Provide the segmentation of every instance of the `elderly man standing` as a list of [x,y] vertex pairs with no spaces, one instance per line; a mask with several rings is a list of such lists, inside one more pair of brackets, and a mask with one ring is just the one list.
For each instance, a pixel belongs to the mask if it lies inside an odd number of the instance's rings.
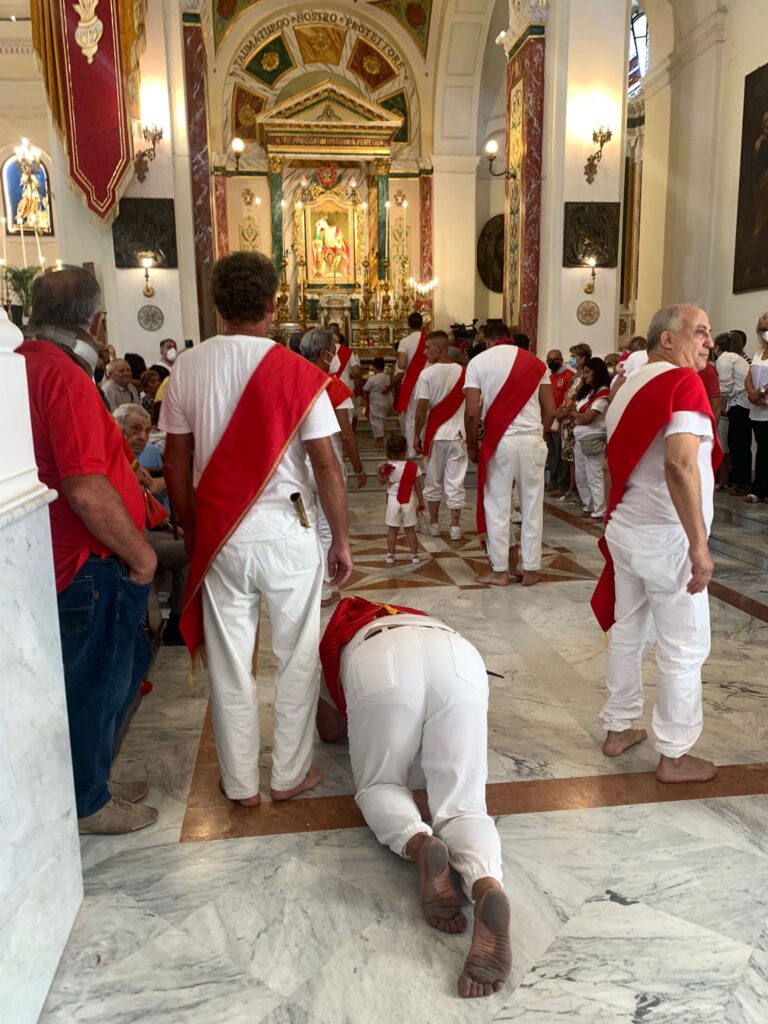
[[651,624],[656,637],[658,676],[652,726],[660,759],[655,775],[665,783],[708,781],[718,773],[713,762],[689,755],[702,730],[701,668],[709,652],[710,638],[707,588],[714,566],[706,544],[713,514],[714,470],[721,459],[717,433],[704,386],[699,377],[713,345],[707,313],[692,305],[675,305],[658,310],[650,322],[647,345],[648,362],[627,379],[607,413],[608,444],[607,455],[612,484],[605,537],[599,542],[607,563],[591,602],[602,629],[610,631],[607,673],[608,699],[599,717],[607,733],[602,752],[615,757],[646,738],[646,730],[632,727],[643,711],[641,663]]
[[321,775],[311,764],[313,725],[319,682],[317,663],[323,569],[320,545],[312,523],[312,494],[307,468],[308,455],[333,537],[327,559],[331,582],[341,586],[352,572],[344,483],[330,437],[339,429],[327,394],[329,376],[267,337],[279,281],[272,263],[260,253],[237,252],[218,260],[212,272],[212,295],[222,321],[222,333],[187,353],[174,370],[160,415],[160,428],[166,431],[165,477],[172,505],[181,522],[192,564],[180,630],[196,662],[206,654],[210,677],[212,714],[223,788],[229,798],[251,807],[259,803],[259,733],[257,693],[251,667],[262,595],[269,607],[273,648],[277,661],[271,789],[273,800],[287,799],[318,784]]
[[144,500],[128,459],[122,435],[100,398],[92,378],[100,350],[97,340],[102,316],[100,290],[94,278],[80,267],[67,267],[38,276],[33,283],[29,339],[18,349],[26,362],[35,455],[42,482],[59,493],[50,510],[59,617],[76,800],[80,833],[128,833],[152,824],[158,817],[155,808],[135,806],[148,792],[145,782],[116,782],[109,778],[116,740],[150,660],[150,648],[142,625],[157,558],[144,537]]
[[118,407],[124,404],[135,404],[139,402],[138,392],[132,382],[132,371],[128,362],[123,359],[114,359],[106,366],[107,381],[103,384],[102,389],[111,413],[115,411]]
[[463,436],[464,422],[464,368],[453,361],[449,354],[450,339],[444,331],[433,331],[426,338],[427,367],[422,371],[415,388],[416,408],[414,438],[409,440],[417,452],[426,457],[426,476],[424,491],[430,518],[429,531],[431,536],[439,536],[439,504],[444,495],[451,516],[450,540],[460,540],[462,536],[461,515],[465,501],[464,483],[468,462],[466,444]]
[[[465,423],[469,458],[478,464],[477,519],[478,534],[487,534],[487,547],[491,571],[475,578],[481,583],[506,587],[514,576],[526,587],[538,583],[542,547],[544,475],[547,451],[544,435],[554,418],[554,405],[547,367],[531,353],[515,345],[503,324],[489,324],[484,333],[489,349],[469,361],[464,388],[466,399]],[[523,573],[517,571],[518,552],[512,524],[512,489],[517,482],[522,520],[520,543]],[[482,447],[478,441],[481,401],[484,423]]]

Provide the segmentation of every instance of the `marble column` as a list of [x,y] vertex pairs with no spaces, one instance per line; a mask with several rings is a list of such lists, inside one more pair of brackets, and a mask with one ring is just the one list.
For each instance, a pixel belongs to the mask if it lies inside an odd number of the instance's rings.
[[206,54],[202,28],[199,19],[192,21],[185,17],[183,27],[185,83],[188,143],[190,160],[194,236],[195,270],[201,337],[208,337],[207,325],[204,320],[203,312],[208,303],[203,277],[203,266],[210,267],[214,260],[213,231],[211,199],[211,184],[206,87]]
[[[420,281],[427,282],[433,279],[433,204],[432,171],[431,167],[420,171],[419,184],[419,196],[420,202],[419,209],[420,243],[419,253],[420,257]],[[427,308],[431,311],[434,302],[431,294],[419,303],[422,308]]]
[[216,227],[216,254],[219,259],[229,253],[228,218],[226,176],[216,172],[213,176],[215,221]]
[[378,218],[377,223],[378,269],[379,280],[385,277],[384,263],[388,256],[388,211],[385,204],[389,201],[389,176],[390,164],[389,160],[380,159],[375,161]]
[[270,193],[270,202],[272,237],[272,257],[274,265],[279,272],[284,250],[283,241],[283,172],[284,160],[282,156],[268,155],[268,178]]
[[18,1022],[37,1020],[82,899],[83,891],[66,712],[48,506],[56,496],[38,478],[32,442],[25,362],[13,349],[21,340],[20,332],[9,323],[3,310],[0,314],[0,432],[13,441],[0,449],[0,648],[3,653],[3,700],[0,704],[0,996],[3,1020]]
[[544,100],[544,28],[540,25],[526,25],[510,50],[507,68],[507,140],[506,167],[513,176],[506,181],[505,241],[506,251],[504,282],[503,315],[509,325],[527,334],[531,340],[531,350],[536,351],[538,320],[541,201],[542,135]]

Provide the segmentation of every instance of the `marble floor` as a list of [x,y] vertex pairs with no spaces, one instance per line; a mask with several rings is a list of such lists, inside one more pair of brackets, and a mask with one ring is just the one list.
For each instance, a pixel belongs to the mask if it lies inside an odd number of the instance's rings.
[[[712,598],[713,648],[704,671],[705,726],[698,751],[729,767],[715,783],[694,787],[672,802],[649,774],[657,759],[647,743],[617,761],[602,757],[596,715],[601,703],[606,644],[586,605],[601,565],[594,526],[578,519],[576,506],[551,505],[545,520],[544,583],[534,588],[483,589],[471,579],[481,556],[467,506],[464,542],[421,536],[423,565],[384,565],[383,497],[372,481],[365,491],[349,495],[356,561],[355,591],[395,603],[410,603],[445,618],[480,648],[492,673],[489,727],[489,802],[503,842],[505,885],[513,907],[514,964],[511,982],[494,997],[466,1003],[455,996],[455,982],[466,954],[467,938],[436,933],[420,919],[415,868],[378,845],[356,816],[346,746],[316,744],[324,781],[313,793],[281,807],[233,808],[216,790],[217,769],[206,719],[207,683],[204,674],[188,684],[185,652],[162,648],[152,670],[154,689],[138,710],[116,766],[117,777],[147,779],[161,818],[155,826],[128,837],[85,837],[81,841],[86,897],[41,1018],[44,1024],[84,1022],[183,1024],[404,1024],[411,1021],[630,1024],[766,1024],[768,1011],[768,687],[765,670],[768,606],[764,577],[733,557],[719,554]],[[262,715],[262,786],[268,791],[274,666],[266,621],[261,632],[258,671]],[[653,699],[654,666],[647,662],[647,720]]]

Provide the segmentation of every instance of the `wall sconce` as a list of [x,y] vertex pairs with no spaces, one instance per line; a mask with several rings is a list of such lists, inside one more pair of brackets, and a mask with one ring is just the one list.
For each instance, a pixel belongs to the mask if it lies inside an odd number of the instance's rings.
[[144,269],[145,284],[143,290],[143,295],[148,298],[151,298],[155,293],[155,289],[149,284],[149,269],[152,265],[153,261],[151,257],[144,257],[141,262]]
[[147,176],[150,162],[154,160],[156,155],[156,147],[163,137],[163,130],[161,126],[154,124],[143,125],[142,134],[144,141],[150,144],[149,148],[138,152],[134,160],[134,169],[139,182],[144,182]]
[[240,169],[240,158],[245,149],[245,144],[244,140],[238,137],[234,137],[231,142],[231,149],[235,158],[235,173],[238,173]]
[[596,261],[594,257],[591,257],[586,260],[586,265],[591,268],[591,274],[589,280],[585,283],[583,291],[587,294],[593,294],[595,290],[596,274]]
[[601,126],[596,130],[592,132],[592,140],[599,147],[597,151],[588,157],[584,167],[585,176],[589,185],[593,182],[596,176],[598,165],[601,160],[604,145],[612,139],[612,129]]
[[488,163],[489,173],[495,177],[502,177],[506,179],[517,180],[517,170],[511,170],[493,171],[493,164],[498,152],[498,142],[492,138],[486,144],[484,148]]

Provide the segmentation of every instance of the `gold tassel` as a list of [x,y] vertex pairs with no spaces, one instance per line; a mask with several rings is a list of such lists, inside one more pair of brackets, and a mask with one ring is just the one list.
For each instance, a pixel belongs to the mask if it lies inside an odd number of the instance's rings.
[[187,683],[191,684],[196,674],[207,669],[207,654],[205,646],[202,645],[197,648],[193,657],[191,658],[187,678]]

